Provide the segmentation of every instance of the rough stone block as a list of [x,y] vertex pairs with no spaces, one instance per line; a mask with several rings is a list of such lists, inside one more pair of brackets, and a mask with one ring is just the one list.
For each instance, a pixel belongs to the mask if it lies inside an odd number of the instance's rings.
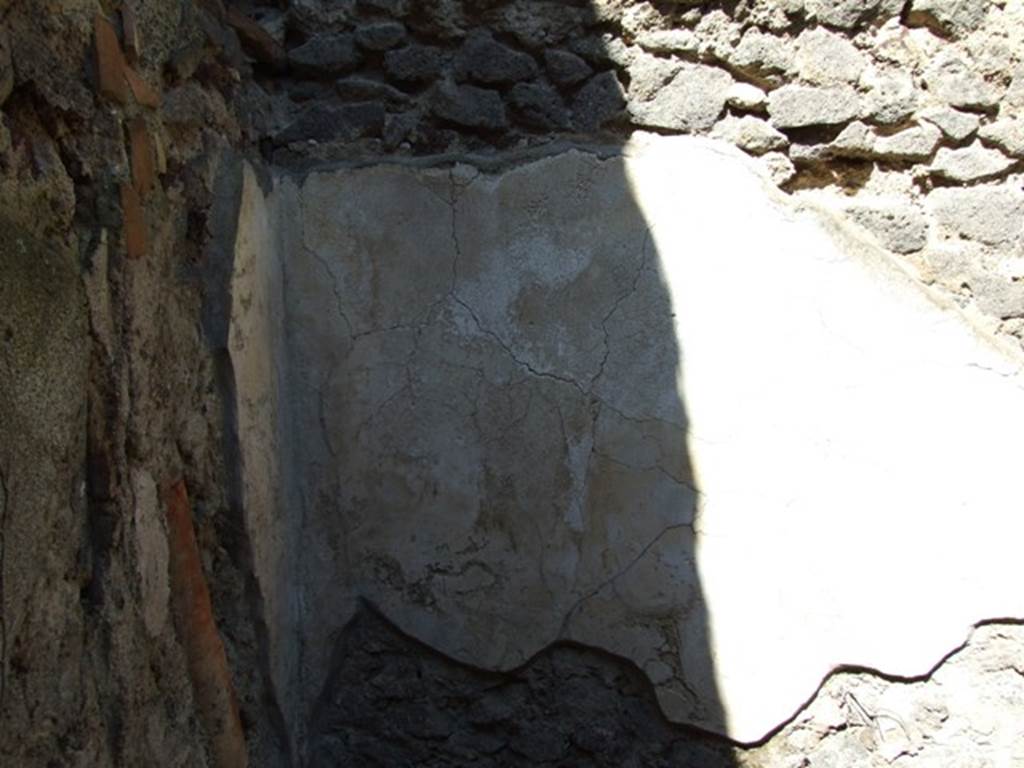
[[933,173],[958,182],[974,182],[994,177],[999,175],[1014,165],[1013,161],[998,150],[985,148],[978,140],[969,146],[955,149],[944,147],[939,149],[929,169]]
[[499,92],[470,85],[459,85],[449,82],[442,82],[435,88],[431,101],[431,110],[437,117],[464,127],[491,130],[503,129],[508,124],[503,101]]
[[573,85],[587,79],[593,72],[592,68],[580,57],[571,52],[558,49],[549,49],[544,52],[545,65],[548,76],[553,83],[560,86]]
[[356,69],[362,61],[362,56],[355,42],[354,36],[349,33],[325,33],[316,35],[301,45],[288,51],[287,57],[291,69],[298,75],[315,78],[331,78]]
[[389,76],[404,82],[426,82],[435,80],[439,77],[444,67],[445,57],[442,49],[434,46],[414,44],[386,53],[384,61],[384,68]]
[[538,65],[531,55],[513,49],[495,40],[487,33],[470,34],[463,44],[456,58],[456,73],[458,77],[489,85],[510,83],[533,78],[538,72]]
[[999,245],[1012,242],[1020,237],[1024,223],[1024,198],[1019,191],[1002,186],[982,186],[971,188],[939,188],[930,192],[925,203],[943,231],[949,234],[992,245]]
[[823,88],[795,85],[785,85],[771,92],[768,97],[768,111],[772,124],[779,128],[796,128],[820,125],[838,125],[856,118],[860,111],[860,104],[856,91],[850,87],[842,86]]
[[629,101],[629,113],[638,124],[651,127],[690,132],[710,129],[718,119],[724,109],[727,92],[734,80],[725,70],[700,64],[683,63],[670,83],[659,89],[649,101]]

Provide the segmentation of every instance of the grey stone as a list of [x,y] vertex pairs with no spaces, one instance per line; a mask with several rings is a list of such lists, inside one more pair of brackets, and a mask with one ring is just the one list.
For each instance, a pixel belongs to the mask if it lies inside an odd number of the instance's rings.
[[355,69],[362,62],[362,56],[357,47],[353,35],[346,33],[323,33],[313,37],[305,43],[288,51],[288,61],[292,71],[300,75],[318,78],[333,77]]
[[876,141],[876,136],[869,126],[859,121],[854,121],[845,127],[833,141],[828,145],[827,149],[829,156],[852,157],[858,157],[865,158],[873,155]]
[[919,125],[908,128],[893,134],[881,136],[875,141],[874,152],[877,156],[887,159],[913,161],[920,161],[929,159],[935,151],[941,141],[942,133],[936,126],[928,123]]
[[456,58],[456,72],[459,77],[486,84],[499,84],[516,82],[534,77],[538,71],[537,63],[530,55],[513,49],[495,40],[487,33],[477,33],[469,36],[463,44]]
[[1024,197],[1017,190],[1004,186],[981,186],[968,188],[938,188],[930,192],[926,199],[926,206],[940,227],[948,233],[991,245],[1001,245],[1019,238],[1024,224]]
[[700,45],[700,37],[690,29],[660,29],[644,31],[636,37],[637,44],[645,50],[655,53],[677,53],[692,54],[698,52]]
[[403,17],[409,13],[410,0],[358,0],[359,5],[395,17]]
[[956,141],[961,141],[969,137],[977,131],[980,124],[980,119],[977,115],[963,112],[947,107],[934,107],[920,113],[920,117],[938,127],[944,135]]
[[356,42],[365,49],[373,51],[384,51],[395,47],[405,41],[407,33],[404,25],[399,22],[381,22],[362,26],[356,29],[355,36]]
[[796,171],[794,164],[787,155],[781,152],[769,152],[759,157],[762,167],[764,168],[772,182],[780,186],[784,185],[795,177]]
[[1003,118],[982,126],[978,132],[979,137],[985,142],[997,146],[1009,155],[1018,158],[1024,157],[1024,118],[1009,119]]
[[972,271],[968,278],[971,291],[977,306],[982,312],[999,318],[1024,317],[1024,281],[1012,280],[989,271],[978,268]]
[[856,91],[849,86],[823,87],[815,87],[795,85],[787,85],[770,92],[768,99],[768,111],[772,124],[779,128],[794,128],[818,125],[835,125],[844,123],[857,117],[860,110],[860,104]]
[[939,149],[929,169],[933,173],[958,182],[973,182],[997,176],[1012,166],[1014,162],[997,150],[985,148],[978,140],[967,147],[953,149],[945,147]]
[[383,105],[378,102],[370,102],[338,105],[316,101],[312,103],[300,112],[292,122],[274,137],[277,142],[283,144],[304,140],[327,141],[348,141],[360,138],[379,135],[384,128],[385,112]]
[[508,101],[518,119],[531,127],[542,130],[568,128],[570,123],[570,112],[561,97],[555,89],[546,83],[517,83],[509,92]]
[[682,64],[676,60],[645,54],[641,54],[634,59],[627,69],[629,80],[628,97],[630,101],[648,101],[656,97],[661,90],[682,70]]
[[385,148],[389,150],[394,150],[413,133],[420,122],[422,116],[417,112],[407,112],[399,114],[387,115],[382,137]]
[[647,101],[630,100],[629,111],[636,123],[645,126],[682,131],[701,131],[710,129],[723,111],[727,92],[733,81],[732,77],[722,69],[699,64],[681,63],[679,71],[669,83],[660,89]]
[[793,68],[802,80],[816,84],[852,83],[857,81],[867,65],[867,58],[847,38],[823,28],[819,27],[801,32],[795,41],[796,51],[793,62]]
[[898,253],[911,253],[921,250],[927,243],[928,225],[923,212],[916,206],[897,200],[880,200],[872,204],[857,204],[846,209],[847,215],[858,224],[872,232],[886,248]]
[[431,111],[440,118],[464,127],[491,130],[501,129],[507,126],[507,119],[504,105],[499,92],[470,85],[459,85],[446,81],[438,84],[434,91],[431,101]]
[[747,74],[765,77],[776,82],[781,82],[778,77],[773,78],[768,76],[792,69],[794,56],[793,46],[786,38],[765,33],[756,27],[751,27],[743,35],[735,49],[723,53],[731,66]]
[[626,105],[626,101],[622,87],[613,71],[606,71],[595,76],[582,86],[572,102],[572,124],[576,130],[584,132],[596,130],[621,114]]
[[986,0],[912,0],[907,17],[907,25],[912,26],[927,26],[932,29],[956,37],[961,37],[979,28],[983,23],[987,15],[990,3]]
[[761,111],[767,103],[766,93],[760,88],[749,83],[735,82],[726,90],[726,103],[735,109],[746,111]]
[[384,69],[389,76],[404,82],[423,82],[435,80],[439,77],[443,69],[445,59],[443,50],[438,47],[418,44],[412,44],[399,49],[389,51],[384,57]]
[[825,143],[792,143],[788,150],[788,157],[797,167],[801,167],[815,164],[830,159],[832,155],[832,151],[829,144]]
[[754,155],[760,155],[773,150],[778,150],[787,146],[789,142],[786,136],[763,120],[749,115],[739,117],[727,116],[715,125],[711,132],[711,137],[727,141]]
[[335,84],[335,90],[341,98],[354,101],[382,100],[389,103],[398,104],[404,104],[410,101],[409,95],[383,82],[356,76],[339,79]]
[[998,104],[999,94],[993,86],[963,58],[952,52],[941,52],[923,73],[923,81],[932,95],[953,107],[983,109],[991,108]]
[[902,0],[807,0],[804,4],[807,13],[826,25],[846,30],[853,29],[879,17],[883,18],[898,14],[902,7]]
[[571,52],[559,49],[549,49],[544,52],[545,65],[548,76],[553,83],[562,86],[571,85],[581,82],[591,76],[593,70],[582,58]]
[[870,70],[860,79],[860,85],[869,89],[863,101],[865,117],[878,124],[889,125],[901,123],[912,115],[918,104],[920,98],[911,73],[904,70],[889,70],[881,72]]

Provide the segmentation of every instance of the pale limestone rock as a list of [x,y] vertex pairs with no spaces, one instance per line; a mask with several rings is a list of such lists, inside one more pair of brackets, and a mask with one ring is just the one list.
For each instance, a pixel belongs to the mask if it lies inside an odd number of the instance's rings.
[[947,235],[956,236],[992,245],[1001,245],[1018,239],[1024,225],[1024,196],[1019,191],[1005,186],[981,186],[970,188],[939,188],[930,192],[926,199],[926,206],[940,227]]
[[924,71],[923,80],[932,96],[953,107],[990,109],[998,104],[1000,94],[997,88],[983,78],[967,59],[958,55],[955,51],[948,50],[939,54]]
[[961,141],[969,137],[977,131],[980,124],[980,119],[977,115],[963,112],[947,107],[932,107],[921,112],[919,116],[923,119],[937,126],[943,134],[955,141]]
[[901,0],[805,0],[804,6],[807,12],[826,25],[842,29],[852,29],[864,23],[880,17],[884,19],[898,14],[902,6]]
[[823,87],[814,87],[795,85],[785,85],[771,92],[768,98],[768,110],[772,124],[779,128],[794,128],[818,125],[834,125],[844,123],[857,117],[860,110],[860,104],[856,91],[849,86]]
[[630,81],[628,95],[630,100],[643,101],[648,101],[656,97],[661,89],[675,77],[683,67],[682,63],[672,59],[668,59],[646,54],[640,54],[634,58],[628,68]]
[[870,127],[859,121],[854,121],[845,127],[835,139],[828,145],[830,153],[838,156],[857,157],[867,157],[873,155],[876,141],[876,136]]
[[795,41],[796,52],[793,63],[793,69],[800,79],[813,84],[825,85],[839,83],[854,83],[859,79],[867,64],[867,57],[862,53],[846,38],[820,27],[802,31]]
[[859,85],[868,91],[864,100],[864,113],[872,122],[886,125],[900,123],[912,114],[918,104],[920,96],[915,86],[911,73],[905,70],[893,69],[880,70],[870,67],[862,76]]
[[[726,58],[731,65],[742,71],[763,76],[774,75],[790,70],[793,66],[794,56],[793,47],[785,38],[763,32],[755,26],[746,31],[736,47]],[[778,76],[770,79],[779,80]]]
[[928,160],[936,150],[942,138],[942,132],[932,124],[923,123],[889,135],[879,136],[875,143],[874,152],[877,156],[888,159],[912,161]]
[[754,155],[760,155],[773,150],[784,149],[789,143],[787,137],[764,120],[748,115],[741,117],[728,116],[716,124],[710,133],[711,137],[727,141]]
[[667,30],[649,30],[638,35],[636,41],[639,46],[645,50],[657,53],[694,53],[699,50],[700,42],[698,37],[692,30],[684,29],[669,29]]
[[987,0],[912,0],[907,19],[911,25],[925,25],[956,37],[961,37],[979,28],[985,20],[990,4]]
[[629,113],[637,123],[644,126],[683,131],[700,131],[710,129],[724,109],[726,93],[733,80],[729,74],[721,69],[698,64],[681,63],[678,74],[667,84],[656,91],[648,101],[630,100],[628,106]]
[[1013,165],[1013,161],[997,150],[985,148],[978,140],[967,147],[952,149],[946,147],[940,148],[929,168],[931,172],[955,181],[966,182],[978,181],[998,175]]
[[781,152],[768,152],[759,158],[763,168],[765,169],[770,179],[777,185],[782,186],[791,180],[796,174],[796,170],[793,163],[787,155]]
[[898,199],[871,199],[846,208],[846,213],[853,221],[871,231],[887,249],[900,253],[912,253],[920,250],[926,245],[928,226],[923,212],[916,206]]
[[985,125],[980,128],[978,135],[984,142],[994,145],[1004,151],[1008,155],[1019,158],[1024,157],[1024,118],[1012,119],[1003,118]]
[[728,89],[726,93],[726,101],[728,105],[738,110],[747,111],[759,111],[766,105],[767,97],[764,91],[756,86],[749,83],[735,82]]

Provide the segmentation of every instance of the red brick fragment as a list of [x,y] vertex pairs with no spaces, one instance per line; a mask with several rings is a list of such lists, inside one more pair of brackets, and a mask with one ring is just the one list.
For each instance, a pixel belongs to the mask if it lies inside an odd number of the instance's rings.
[[122,24],[124,36],[124,46],[128,62],[133,64],[137,63],[140,57],[140,39],[137,18],[133,7],[131,3],[125,3],[121,11]]
[[161,101],[160,94],[137,72],[133,68],[126,66],[124,70],[124,75],[135,99],[138,104],[155,109],[159,107]]
[[223,642],[216,625],[209,592],[195,535],[186,485],[179,480],[169,488],[165,495],[169,550],[169,573],[176,629],[185,651],[199,713],[205,732],[210,739],[214,763],[219,768],[244,768],[248,765],[247,750]]
[[128,104],[130,95],[125,76],[127,65],[115,30],[112,24],[98,13],[94,18],[94,30],[97,61],[98,89],[101,95],[121,104]]
[[127,254],[130,259],[138,259],[145,255],[148,249],[148,234],[144,211],[138,194],[132,184],[126,182],[121,185],[120,193],[123,217],[123,232],[126,246]]
[[131,121],[128,128],[132,178],[133,187],[144,200],[154,186],[156,178],[154,146],[149,129],[145,120],[140,117]]

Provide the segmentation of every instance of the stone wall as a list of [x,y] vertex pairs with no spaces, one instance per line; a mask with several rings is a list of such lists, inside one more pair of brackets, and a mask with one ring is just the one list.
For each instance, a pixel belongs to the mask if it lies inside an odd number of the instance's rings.
[[918,271],[923,282],[938,284],[987,317],[991,330],[1020,337],[1024,300],[1020,279],[1021,159],[1024,153],[1024,75],[1021,7],[1018,3],[864,0],[836,3],[810,1],[713,3],[596,1],[592,2],[306,2],[285,8],[254,7],[249,11],[270,37],[265,48],[275,51],[256,72],[274,102],[263,150],[280,165],[386,155],[415,155],[522,148],[573,135],[625,138],[634,128],[718,137],[757,157],[783,189],[842,211]]
[[[981,336],[1018,345],[1024,333],[1021,161],[1024,156],[1024,9],[1019,1],[805,0],[710,2],[423,0],[172,0],[10,0],[0,10],[0,265],[0,414],[0,762],[21,765],[289,765],[303,752],[323,762],[455,764],[491,753],[494,764],[619,761],[761,765],[935,764],[1014,757],[1022,643],[1012,622],[979,628],[963,650],[905,682],[856,669],[830,676],[813,700],[758,749],[736,749],[719,738],[659,721],[649,672],[589,647],[551,646],[534,665],[498,673],[467,668],[380,621],[349,624],[332,667],[315,707],[293,722],[294,703],[278,684],[296,675],[298,637],[283,631],[306,595],[291,589],[298,489],[275,462],[295,427],[279,400],[279,324],[259,326],[265,348],[230,323],[254,311],[249,298],[281,301],[266,273],[246,272],[245,243],[258,229],[236,233],[245,183],[268,190],[271,174],[299,185],[310,170],[398,161],[449,168],[456,189],[468,168],[499,169],[576,144],[607,158],[637,130],[715,137],[744,150],[794,202],[852,223],[918,281],[954,302]],[[181,583],[208,588],[213,616],[203,613],[203,643],[224,644],[226,668],[189,663],[195,623],[181,601]],[[169,488],[185,489],[199,557],[180,550],[168,530]],[[500,712],[490,720],[473,709],[483,688]],[[222,746],[243,730],[246,754]],[[357,693],[366,707],[357,713],[341,705]],[[424,711],[441,708],[445,715],[424,725]],[[395,700],[415,703],[396,718]],[[582,679],[574,701],[561,693]]]

